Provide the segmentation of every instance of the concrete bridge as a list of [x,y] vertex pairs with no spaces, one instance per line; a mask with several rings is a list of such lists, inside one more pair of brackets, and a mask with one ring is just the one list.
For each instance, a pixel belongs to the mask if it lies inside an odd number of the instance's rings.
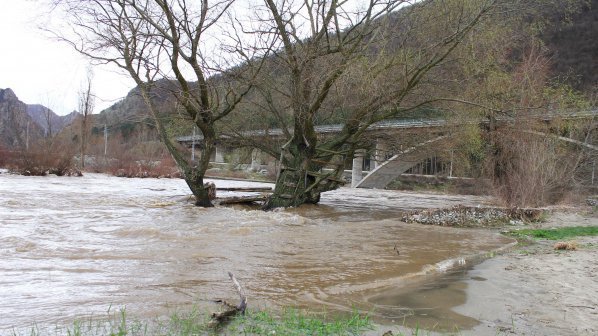
[[[399,137],[398,133],[408,131],[410,135],[424,134],[429,135],[445,132],[449,126],[446,120],[394,120],[375,123],[366,130],[366,138],[372,139],[367,145],[376,147],[376,153],[361,151],[357,151],[357,159],[353,161],[353,166],[361,168],[367,172],[371,167],[379,165],[386,159],[391,157],[395,147],[400,148],[409,146],[408,142],[399,144],[388,139],[395,139]],[[226,157],[237,148],[235,139],[222,134],[216,145],[216,149],[211,161],[214,165],[226,164]],[[279,141],[281,146],[286,140],[284,131],[278,127],[273,129],[248,131],[240,133],[243,137],[252,139],[256,141]],[[272,158],[257,149],[252,149],[250,159],[241,163],[242,167],[257,171],[277,165]],[[201,134],[179,137],[175,140],[191,149],[193,157],[196,151],[201,151],[203,138]],[[338,133],[342,130],[343,124],[315,126],[316,132],[322,136]],[[392,142],[393,146],[388,145]]]
[[[448,161],[448,171],[442,168],[444,164],[438,161],[434,162],[435,153],[442,149],[451,137],[451,130],[468,123],[473,124],[484,124],[489,122],[477,120],[452,122],[440,119],[429,120],[391,120],[374,124],[367,129],[365,137],[368,149],[357,150],[351,164],[351,170],[345,172],[350,176],[352,187],[367,188],[384,188],[400,175],[407,172],[414,173],[434,174],[443,170],[446,175],[452,175],[452,156]],[[567,112],[532,115],[528,117],[545,124],[557,119],[563,120],[588,119],[594,120],[598,114],[598,110]],[[251,153],[251,160],[246,162],[245,167],[257,171],[267,168],[276,169],[276,161],[255,148]],[[255,139],[271,141],[276,140],[284,141],[285,133],[282,129],[244,131],[243,136]],[[234,150],[224,135],[216,147],[216,152],[212,160],[214,164],[224,164],[226,155]],[[194,151],[196,147],[201,147],[202,135],[193,135],[176,138],[178,142],[189,147]],[[315,127],[317,133],[322,135],[338,133],[343,129],[341,124],[321,125]],[[598,147],[565,137],[557,137],[561,140],[570,142],[597,151]],[[498,122],[506,123],[510,122],[509,118],[497,118]],[[529,133],[541,135],[547,134],[530,129]],[[428,163],[422,165],[427,159]]]

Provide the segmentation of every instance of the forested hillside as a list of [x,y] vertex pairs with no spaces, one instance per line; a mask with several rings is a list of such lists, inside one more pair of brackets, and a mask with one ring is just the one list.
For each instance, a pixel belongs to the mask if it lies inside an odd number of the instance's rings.
[[554,25],[546,25],[545,32],[540,35],[547,46],[551,57],[553,74],[560,77],[577,89],[587,93],[596,92],[598,84],[598,0],[591,0],[589,4],[583,7],[579,13],[567,15],[557,11],[549,15]]
[[[539,36],[544,43],[549,61],[550,76],[556,81],[569,84],[575,89],[589,96],[597,89],[598,77],[598,0],[591,0],[591,4],[587,4],[573,14],[569,13],[569,9],[566,5],[549,7],[540,12],[535,20],[541,19],[542,32]],[[142,126],[135,126],[142,122],[149,122],[149,116],[136,88],[128,94],[124,100],[103,111],[96,119],[101,124],[115,125],[114,129],[122,129],[127,134]],[[160,94],[155,98],[166,111],[169,107],[172,111],[173,106],[168,106],[168,90],[174,87],[166,81],[159,81],[158,86]],[[247,128],[263,127],[265,120],[267,127],[272,127],[277,124],[275,116],[270,115],[271,121],[267,122],[262,116],[256,120],[249,118],[244,120],[240,126]],[[404,118],[433,117],[438,116],[438,112],[432,109],[422,109],[408,113]],[[173,122],[173,132],[188,133],[191,129],[175,118]],[[318,122],[322,124],[336,123],[338,119],[334,114]],[[512,52],[520,56],[528,46],[520,45],[518,50]],[[276,71],[276,64],[265,65],[265,71]],[[394,19],[399,20],[400,14]],[[504,47],[512,47],[513,44]]]

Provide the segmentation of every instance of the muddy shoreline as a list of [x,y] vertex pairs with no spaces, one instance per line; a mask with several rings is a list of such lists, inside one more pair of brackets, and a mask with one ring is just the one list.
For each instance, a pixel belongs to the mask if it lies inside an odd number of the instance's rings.
[[[553,247],[554,241],[540,241],[533,245],[516,247],[509,252],[487,261],[475,267],[470,274],[490,279],[484,282],[468,281],[468,300],[464,305],[454,308],[457,312],[471,316],[481,321],[480,325],[472,330],[470,334],[481,335],[495,335],[497,331],[507,334],[528,335],[598,335],[598,237],[579,237],[574,239],[581,247],[575,251],[555,251]],[[598,225],[598,218],[594,215],[582,215],[575,213],[554,213],[548,221],[536,225],[545,228],[556,227]]]
[[[474,266],[451,285],[466,293],[466,300],[450,310],[458,316],[466,316],[478,321],[476,326],[432,327],[424,334],[435,335],[456,334],[465,335],[598,335],[598,237],[579,237],[574,239],[579,245],[578,251],[555,251],[553,246],[555,241],[541,241],[529,244],[518,244]],[[561,211],[553,212],[546,222],[532,224],[528,227],[543,228],[598,225],[598,215],[591,213],[589,208],[565,212]],[[393,335],[409,335],[414,331],[403,325],[399,326],[379,326],[371,335],[380,335],[390,330]]]

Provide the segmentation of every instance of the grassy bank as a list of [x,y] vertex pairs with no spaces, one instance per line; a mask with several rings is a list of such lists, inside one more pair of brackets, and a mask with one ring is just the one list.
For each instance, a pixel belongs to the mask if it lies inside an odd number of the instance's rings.
[[558,240],[568,239],[568,238],[584,236],[598,236],[598,226],[579,226],[575,227],[568,227],[548,229],[526,229],[514,231],[511,231],[510,234],[517,237],[530,237],[539,239]]
[[332,317],[321,314],[309,313],[292,309],[288,309],[279,314],[268,311],[247,311],[246,315],[237,317],[224,326],[217,328],[211,326],[208,314],[196,309],[184,313],[176,312],[169,317],[147,321],[139,320],[129,316],[124,309],[117,312],[109,313],[106,318],[91,317],[75,321],[69,326],[42,327],[36,326],[20,330],[13,330],[9,335],[18,336],[44,336],[57,335],[80,336],[133,336],[150,335],[187,336],[210,335],[287,335],[291,336],[310,335],[360,335],[374,327],[368,316],[355,313],[342,317]]

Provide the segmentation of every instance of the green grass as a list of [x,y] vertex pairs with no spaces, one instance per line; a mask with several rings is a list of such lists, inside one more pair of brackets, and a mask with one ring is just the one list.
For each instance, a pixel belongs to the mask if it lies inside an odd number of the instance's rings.
[[511,230],[510,234],[516,236],[530,236],[534,238],[542,239],[555,240],[561,240],[573,237],[584,236],[598,236],[598,226],[593,226],[581,227],[570,227],[550,229],[528,229],[512,231]]
[[286,335],[290,336],[313,335],[359,335],[365,330],[372,328],[372,324],[367,316],[362,315],[355,313],[347,317],[331,319],[324,315],[315,314],[302,312],[294,309],[287,309],[282,315],[278,317],[267,311],[250,312],[245,316],[236,319],[227,329],[237,334],[246,335]]
[[367,315],[362,315],[356,312],[348,316],[333,318],[322,314],[308,313],[293,309],[286,310],[280,315],[267,311],[247,311],[246,315],[235,318],[228,324],[216,330],[209,326],[209,315],[195,308],[188,312],[175,312],[166,318],[143,321],[128,316],[125,309],[116,312],[108,310],[108,314],[106,318],[91,317],[75,321],[69,326],[47,327],[43,328],[36,326],[18,331],[13,329],[12,336],[48,336],[52,335],[83,336],[146,336],[162,335],[167,336],[230,335],[287,335],[291,336],[308,335],[360,335],[366,330],[373,329],[373,325]]

